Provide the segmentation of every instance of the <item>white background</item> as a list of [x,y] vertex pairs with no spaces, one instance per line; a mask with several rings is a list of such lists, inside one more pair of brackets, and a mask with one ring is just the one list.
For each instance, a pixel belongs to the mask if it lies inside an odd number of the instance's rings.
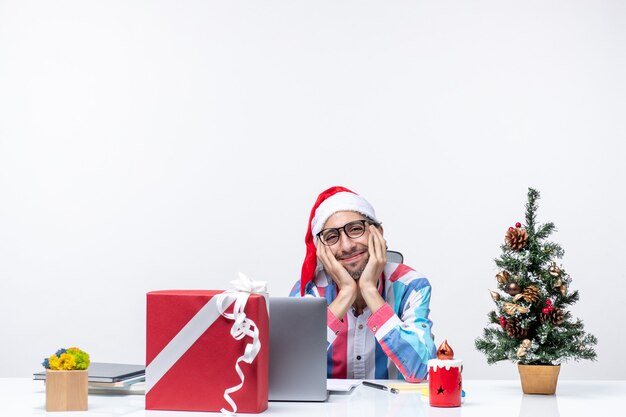
[[541,191],[539,222],[554,221],[559,231],[552,237],[567,251],[562,261],[582,299],[571,310],[599,340],[597,362],[569,362],[560,372],[564,379],[623,379],[625,244],[626,3],[618,1],[205,1],[15,1],[0,1],[0,356],[0,376],[30,376],[57,347],[78,345],[98,361],[144,362],[145,342],[145,292],[160,289],[224,289],[240,270],[255,279],[268,281],[271,295],[286,295],[298,277],[304,255],[304,238],[309,212],[318,193],[331,185],[345,185],[370,200],[384,224],[388,247],[404,252],[406,263],[427,275],[433,286],[431,309],[438,343],[445,337],[465,364],[465,378],[518,378],[514,364],[487,365],[484,355],[473,348],[493,306],[487,289],[495,289],[495,264],[506,229],[523,218],[527,187]]

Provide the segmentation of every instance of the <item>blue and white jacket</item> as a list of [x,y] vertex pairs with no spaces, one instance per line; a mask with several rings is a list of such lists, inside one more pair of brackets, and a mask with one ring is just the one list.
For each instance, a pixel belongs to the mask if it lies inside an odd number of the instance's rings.
[[[404,264],[387,263],[379,280],[379,290],[386,303],[373,315],[368,307],[357,317],[351,308],[342,320],[334,316],[330,309],[327,310],[327,331],[328,349],[327,378],[370,379],[404,379],[410,382],[419,382],[425,380],[428,372],[427,361],[436,357],[436,349],[431,331],[432,323],[429,318],[431,289],[429,281],[420,274]],[[322,266],[318,266],[315,277],[305,288],[305,296],[325,297],[329,306],[337,295],[337,286],[325,272]],[[290,296],[300,298],[300,280],[292,289]]]

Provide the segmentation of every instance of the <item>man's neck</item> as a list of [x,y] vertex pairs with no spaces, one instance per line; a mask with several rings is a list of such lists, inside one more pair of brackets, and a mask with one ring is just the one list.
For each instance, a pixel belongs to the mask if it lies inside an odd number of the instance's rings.
[[355,300],[352,307],[353,307],[355,316],[358,316],[362,314],[364,310],[367,306],[364,299],[362,295],[359,291]]
[[[367,306],[367,305],[360,290],[357,293],[357,294],[356,298],[352,306],[355,316],[357,316],[361,315]],[[378,285],[381,283],[379,282],[376,284]]]

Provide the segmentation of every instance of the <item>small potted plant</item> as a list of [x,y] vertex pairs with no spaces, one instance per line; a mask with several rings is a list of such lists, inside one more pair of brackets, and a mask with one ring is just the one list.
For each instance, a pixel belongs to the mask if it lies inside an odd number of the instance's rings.
[[502,254],[495,262],[499,270],[496,276],[498,291],[489,291],[497,308],[488,314],[489,326],[484,329],[482,337],[476,339],[475,347],[486,355],[489,364],[504,360],[509,360],[517,363],[524,394],[555,394],[561,363],[571,359],[576,360],[586,359],[595,360],[596,354],[594,350],[597,340],[593,335],[585,333],[582,320],[573,318],[567,307],[579,301],[579,292],[571,290],[571,278],[562,267],[557,265],[556,260],[562,258],[564,251],[558,244],[546,240],[555,229],[554,223],[536,224],[536,214],[539,191],[529,188],[524,225],[518,222],[506,232],[505,241],[501,246]]
[[90,363],[90,359],[88,354],[76,347],[67,349],[63,348],[58,350],[55,354],[45,359],[42,364],[46,370],[46,411],[84,411],[88,409],[88,367]]

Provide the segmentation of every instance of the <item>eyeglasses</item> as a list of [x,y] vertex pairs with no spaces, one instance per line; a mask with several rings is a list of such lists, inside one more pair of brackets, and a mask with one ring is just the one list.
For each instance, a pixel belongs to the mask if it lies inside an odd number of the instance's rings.
[[335,244],[339,241],[340,237],[340,231],[344,230],[343,231],[349,238],[354,239],[360,237],[365,233],[367,220],[356,220],[346,224],[342,227],[338,228],[328,228],[323,230],[317,234],[317,236],[325,246],[331,246]]

